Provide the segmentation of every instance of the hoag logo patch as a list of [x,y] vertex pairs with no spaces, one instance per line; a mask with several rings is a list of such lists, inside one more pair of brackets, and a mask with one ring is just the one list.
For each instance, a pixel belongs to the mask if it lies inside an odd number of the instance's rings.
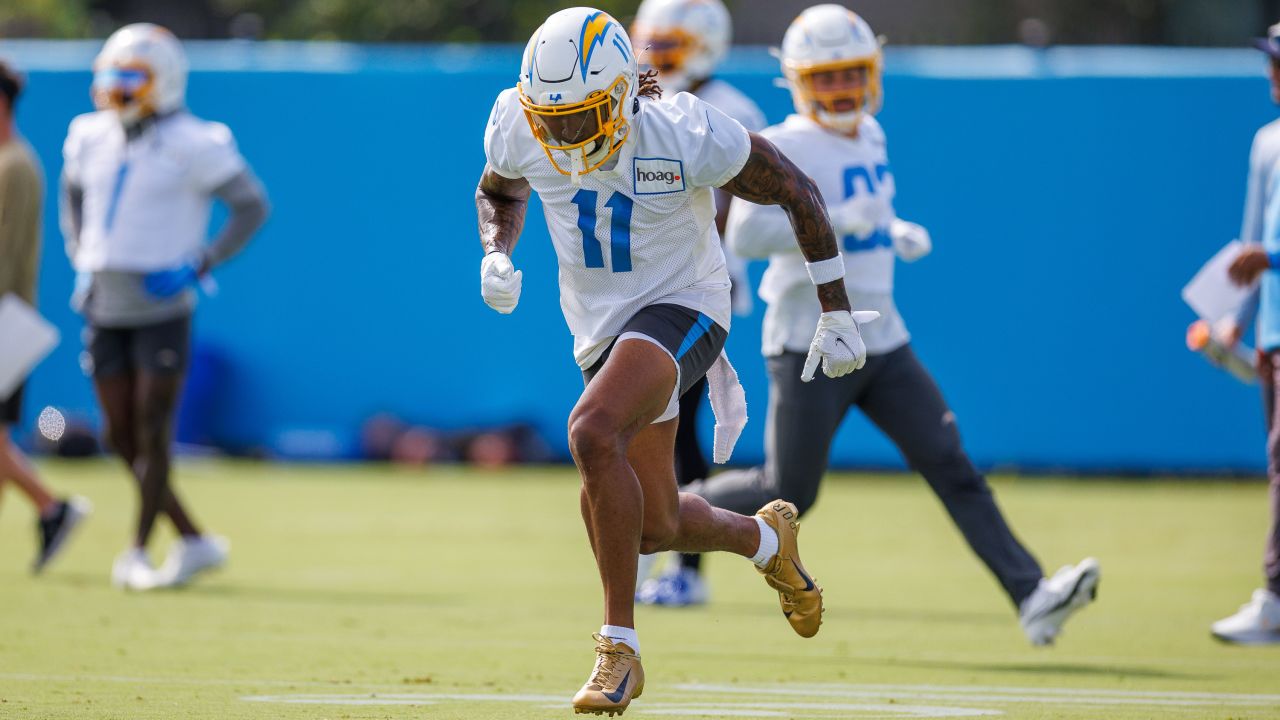
[[634,183],[634,193],[639,194],[659,194],[679,192],[686,190],[682,161],[660,158],[635,158],[633,163],[634,171],[633,179]]

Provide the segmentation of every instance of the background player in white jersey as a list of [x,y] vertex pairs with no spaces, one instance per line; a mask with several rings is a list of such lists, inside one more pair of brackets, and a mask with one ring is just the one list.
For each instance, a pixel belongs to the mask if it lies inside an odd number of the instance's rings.
[[848,408],[858,407],[898,446],[912,468],[923,474],[974,551],[993,572],[1016,607],[1028,638],[1037,645],[1053,642],[1068,614],[1092,600],[1100,572],[1091,558],[1044,580],[1039,565],[1008,528],[987,484],[964,452],[954,417],[932,379],[911,350],[910,337],[892,296],[895,256],[913,262],[931,251],[930,237],[923,227],[897,218],[892,205],[895,187],[887,156],[884,132],[874,117],[882,102],[880,42],[863,19],[839,5],[818,5],[803,12],[788,29],[782,47],[782,67],[795,101],[796,113],[763,133],[818,183],[848,259],[845,282],[854,305],[878,311],[882,317],[864,330],[869,362],[860,373],[837,379],[819,378],[808,384],[795,381],[808,343],[801,330],[821,312],[804,290],[806,274],[786,218],[778,209],[735,200],[729,219],[728,242],[745,257],[770,259],[759,293],[767,305],[762,344],[771,380],[764,467],[723,473],[689,488],[720,508],[740,509],[760,497],[782,496],[804,513],[815,502],[833,438]]
[[[683,92],[689,92],[734,119],[750,132],[760,132],[766,125],[765,116],[752,100],[728,82],[713,76],[730,48],[732,32],[731,16],[721,0],[645,0],[640,6],[630,34],[641,64],[657,70],[664,100]],[[636,599],[647,604],[698,604],[706,601],[705,586],[696,570],[700,555],[687,555],[682,562],[688,568],[681,572],[682,563],[673,557],[662,577],[647,578],[656,555],[644,555],[639,560],[639,577],[642,581]],[[681,398],[675,453],[676,477],[680,487],[709,476],[710,468],[698,437],[698,417],[708,395],[705,378],[698,381]],[[732,283],[731,296],[735,314],[742,316],[752,312],[751,289],[744,261],[726,249],[726,264]],[[732,196],[716,187],[716,226],[722,238]]]
[[[183,583],[197,573],[222,564],[228,551],[225,539],[203,535],[170,485],[172,426],[187,363],[196,284],[216,266],[238,252],[267,218],[267,204],[262,188],[239,153],[228,127],[197,118],[185,110],[187,64],[179,41],[163,27],[135,23],[112,34],[95,61],[92,94],[97,111],[73,119],[65,143],[62,182],[62,222],[69,255],[78,274],[75,303],[86,319],[87,366],[105,416],[110,444],[137,480],[140,497],[136,535],[112,568],[113,583],[133,590]],[[180,535],[159,572],[153,569],[144,550],[159,512],[169,515]],[[230,215],[212,244],[205,244],[213,197],[227,204]]]
[[482,246],[481,284],[484,301],[499,312],[512,313],[519,299],[521,279],[509,256],[519,238],[530,191],[539,193],[558,260],[562,308],[574,337],[574,353],[587,385],[569,419],[569,445],[582,477],[581,510],[605,591],[604,625],[596,636],[596,667],[573,701],[576,712],[620,713],[645,686],[633,616],[637,553],[666,550],[729,551],[751,558],[778,596],[790,625],[805,638],[817,633],[821,620],[821,590],[798,561],[794,506],[781,501],[767,503],[754,518],[715,509],[696,496],[677,492],[673,463],[678,396],[709,371],[713,403],[720,425],[715,456],[726,459],[745,420],[745,398],[722,350],[730,318],[729,282],[714,222],[713,187],[757,202],[781,204],[789,215],[821,307],[805,373],[810,378],[820,362],[828,376],[842,376],[863,365],[865,351],[844,289],[842,259],[816,187],[770,143],[688,93],[661,101],[651,77],[641,78],[626,30],[607,14],[590,8],[571,8],[552,15],[533,35],[525,52],[518,86],[499,95],[484,136],[487,161],[476,195]]

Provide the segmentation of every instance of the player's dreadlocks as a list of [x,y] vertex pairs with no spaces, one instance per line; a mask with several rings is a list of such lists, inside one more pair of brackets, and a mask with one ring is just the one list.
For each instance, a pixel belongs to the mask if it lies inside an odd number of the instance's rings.
[[654,69],[649,69],[641,74],[639,78],[638,93],[639,96],[657,99],[661,98],[662,90],[657,80],[658,71]]

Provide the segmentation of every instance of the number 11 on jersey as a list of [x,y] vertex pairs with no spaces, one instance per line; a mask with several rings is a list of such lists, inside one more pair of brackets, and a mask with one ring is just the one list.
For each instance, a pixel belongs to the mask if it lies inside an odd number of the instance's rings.
[[[609,239],[612,272],[629,272],[632,268],[630,251],[631,241],[631,223],[634,200],[620,192],[614,192],[604,204],[611,212]],[[577,224],[582,236],[585,267],[590,268],[605,268],[601,241],[596,237],[598,191],[579,189],[571,201],[580,209]]]

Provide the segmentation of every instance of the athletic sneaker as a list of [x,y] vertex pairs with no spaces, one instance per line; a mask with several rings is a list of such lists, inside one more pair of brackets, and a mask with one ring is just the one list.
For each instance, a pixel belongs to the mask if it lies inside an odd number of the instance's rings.
[[644,688],[644,674],[639,656],[626,644],[616,643],[611,639],[597,633],[592,635],[596,642],[597,661],[589,679],[573,698],[572,703],[575,713],[607,714],[611,716],[622,714],[633,698],[639,698]]
[[42,517],[38,518],[37,525],[40,547],[32,568],[34,574],[40,574],[58,554],[66,541],[78,525],[91,511],[92,506],[87,499],[75,496],[57,502],[53,511],[48,518]]
[[129,590],[142,591],[149,590],[157,586],[156,572],[151,565],[147,556],[143,550],[138,548],[131,548],[120,554],[114,562],[112,572],[112,586]]
[[637,599],[641,604],[674,607],[682,607],[702,605],[708,602],[708,587],[698,570],[676,566],[673,571],[645,581],[637,594]]
[[1273,644],[1280,643],[1280,596],[1262,588],[1254,591],[1250,602],[1242,606],[1236,614],[1213,623],[1211,630],[1213,636],[1222,642],[1253,645]]
[[1041,580],[1036,590],[1021,603],[1019,619],[1025,634],[1033,645],[1041,646],[1052,644],[1061,631],[1063,625],[1069,616],[1095,599],[1100,578],[1100,566],[1096,559],[1089,557],[1074,566],[1064,566],[1051,578]]
[[179,538],[171,548],[163,564],[157,573],[159,585],[166,587],[177,587],[185,584],[198,574],[221,567],[226,561],[229,550],[229,540],[219,536],[202,535],[191,538]]
[[784,615],[797,633],[803,637],[812,637],[817,634],[822,620],[823,606],[822,589],[803,567],[798,554],[798,510],[793,504],[782,500],[776,500],[762,507],[756,514],[777,532],[779,544],[777,553],[764,568],[756,568],[765,578],[766,582],[778,592],[780,604]]

